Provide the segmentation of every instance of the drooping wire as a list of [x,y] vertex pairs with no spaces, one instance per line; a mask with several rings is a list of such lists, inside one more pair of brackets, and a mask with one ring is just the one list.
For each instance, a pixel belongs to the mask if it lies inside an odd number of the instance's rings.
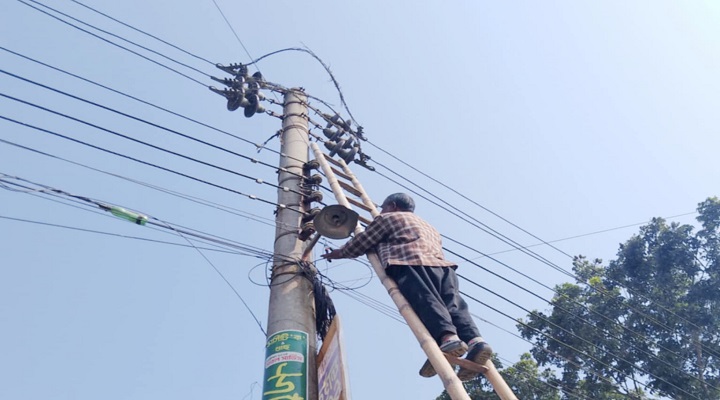
[[[265,331],[255,314],[244,299],[237,290],[224,275],[209,259],[200,248],[195,245],[186,235],[193,233],[182,229],[177,228],[171,224],[153,217],[152,218],[155,224],[161,226],[174,232],[188,242],[190,246],[200,253],[212,268],[223,280],[231,289],[244,305],[258,325],[263,334],[267,336]],[[36,191],[42,192],[47,191],[51,191],[58,194],[62,194],[72,198],[103,207],[107,206],[101,202],[94,200],[84,196],[73,195],[64,191],[39,184],[17,177],[12,178],[44,187],[44,189],[36,189]],[[258,254],[263,256],[272,255],[272,253],[266,252]],[[0,174],[6,176],[5,174]]]
[[181,237],[187,241],[206,261],[235,294],[236,296],[243,304],[257,324],[264,336],[267,337],[267,333],[256,315],[252,310],[249,305],[235,287],[205,254],[202,250],[195,246],[192,241],[187,238],[182,232],[174,228],[173,226],[153,217],[157,222],[176,232]]
[[[38,196],[40,194],[44,194],[52,197],[40,197],[50,201],[54,201],[67,206],[98,214],[105,217],[112,217],[106,212],[109,208],[108,203],[83,196],[74,195],[65,191],[15,176],[0,173],[0,187],[7,190]],[[173,224],[174,230],[179,231],[187,236],[191,236],[204,243],[221,248],[226,248],[241,252],[241,254],[264,259],[272,256],[271,252],[258,247],[242,243],[193,229],[177,224]],[[148,221],[146,226],[150,229],[155,229],[156,224],[152,221]],[[60,200],[60,199],[68,201],[75,204],[70,204]],[[25,184],[14,182],[15,181],[25,182]],[[168,233],[162,229],[161,232]]]
[[[12,217],[4,215],[0,215],[0,219],[10,220],[20,222],[45,226],[59,228],[76,231],[101,235],[117,237],[125,239],[129,239],[143,241],[160,244],[184,247],[194,247],[189,245],[180,243],[165,241],[143,237],[107,232],[71,226],[46,222],[21,218]],[[224,250],[219,248],[197,247],[203,250],[208,251],[219,252],[228,254],[248,256],[239,251]],[[253,255],[252,257],[257,257]]]
[[[255,64],[265,58],[284,52],[293,51],[302,52],[308,54],[321,64],[330,77],[339,95],[341,103],[348,114],[353,120],[357,121],[350,111],[345,99],[344,95],[337,80],[327,64],[318,56],[313,51],[306,47],[303,48],[293,47],[291,48],[285,48],[268,53],[250,62],[249,64]],[[328,104],[323,101],[324,104],[330,108]],[[312,97],[317,100],[319,99]]]

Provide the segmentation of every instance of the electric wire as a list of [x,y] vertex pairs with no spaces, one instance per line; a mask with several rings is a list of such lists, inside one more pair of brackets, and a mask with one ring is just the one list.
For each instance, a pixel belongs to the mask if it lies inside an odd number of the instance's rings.
[[202,57],[185,50],[177,46],[154,35],[126,23],[107,14],[85,4],[77,0],[69,0],[83,7],[92,11],[109,19],[133,30],[163,43],[169,46],[186,54],[204,62],[214,65],[214,63]]
[[226,23],[226,24],[232,32],[235,37],[245,52],[252,61],[253,58],[247,48],[242,41],[230,22],[229,21],[225,15],[225,14],[221,8],[215,0],[212,0],[212,1]]
[[[43,110],[103,131],[152,148],[217,169],[279,189],[292,192],[298,194],[303,194],[288,187],[282,187],[258,178],[253,177],[188,156],[131,137],[68,115],[0,92],[0,96]],[[0,73],[5,74],[63,95],[123,116],[146,124],[176,135],[205,145],[239,157],[254,160],[248,157],[235,152],[180,132],[128,114],[94,102],[48,86],[0,69]]]
[[208,76],[203,71],[182,62],[176,60],[163,54],[125,38],[100,28],[67,14],[35,0],[26,0],[28,1],[41,6],[63,16],[93,29],[116,38],[159,56],[173,62],[199,73]]
[[86,146],[133,161],[177,175],[224,190],[249,198],[249,199],[291,210],[304,215],[303,211],[281,204],[260,198],[255,195],[248,194],[202,179],[145,161],[95,145],[46,129],[42,128],[23,122],[1,115],[0,119],[4,120],[42,132],[68,140]]
[[[254,147],[259,151],[262,149],[266,149],[271,152],[296,161],[303,161],[292,157],[291,157],[271,148],[267,148],[242,137],[186,116],[120,91],[70,72],[8,49],[4,47],[0,46],[0,50],[5,51],[14,55],[64,74],[75,78],[112,92],[131,99],[154,108],[212,130],[241,141]],[[255,163],[273,168],[279,170],[276,166],[242,154],[234,154]],[[283,171],[293,174],[291,171]],[[301,176],[299,173],[295,175]]]
[[118,44],[80,27],[64,20],[60,18],[23,1],[24,0],[16,0],[21,3],[53,18],[63,23],[73,27],[81,31],[112,45],[127,51],[140,57],[150,62],[173,72],[205,87],[206,87],[206,84],[198,80],[171,67],[165,65],[159,62],[137,52],[128,48]]
[[[574,279],[579,282],[583,282],[588,288],[601,294],[606,297],[610,295],[606,290],[589,284],[579,277],[574,274],[567,271],[555,264],[520,245],[511,239],[504,240],[474,223],[452,211],[403,184],[377,171],[374,171],[381,176],[400,186],[470,224],[475,227],[487,233],[512,246],[516,249],[533,258]],[[647,318],[658,326],[669,331],[674,330],[657,319],[636,308],[630,307],[633,311]],[[707,329],[701,327],[661,305],[657,306],[698,328],[703,330]],[[458,209],[445,201],[438,196],[434,195],[415,183],[411,182],[416,186],[429,193],[434,197],[453,208]],[[701,344],[705,351],[716,356],[716,353],[705,345]],[[461,211],[460,212],[469,218],[486,227],[486,225],[465,213]],[[623,287],[626,290],[641,297],[648,298]],[[500,265],[508,266],[505,263]],[[491,230],[496,233],[493,229],[488,227]],[[386,169],[391,170],[390,168],[386,167]],[[402,176],[393,171],[397,175]]]
[[[58,228],[101,235],[117,237],[125,239],[129,239],[167,245],[183,247],[194,247],[187,244],[172,242],[149,238],[102,231],[59,224],[21,218],[12,217],[4,215],[0,215],[0,219],[8,220],[32,224]],[[198,247],[203,250],[236,255],[246,255],[239,251],[225,250],[217,248]]]
[[[560,295],[559,291],[539,281],[507,264],[500,261],[478,250],[444,235],[441,236],[465,248],[473,251],[486,257],[541,286],[551,291],[556,295]],[[642,333],[631,329],[617,321],[594,309],[576,300],[570,299],[572,303],[576,304],[589,312],[602,318],[611,324],[645,341],[649,338]],[[477,267],[531,294],[552,306],[552,303],[543,298],[536,293],[514,283],[494,272],[478,264],[472,260],[457,253],[443,246],[444,250]],[[672,368],[678,368],[661,359],[653,354],[635,345],[630,343],[619,337],[615,336],[618,339],[645,354],[664,363]],[[592,327],[593,323],[586,321],[580,316],[556,305],[558,309],[579,319]],[[658,342],[657,346],[664,351],[668,352],[675,355],[679,355],[676,351],[663,345]],[[669,327],[663,326],[664,329],[670,330]]]
[[[0,173],[1,175],[11,179],[28,183],[40,187],[40,189],[7,180],[0,178],[0,182],[21,188],[22,189],[14,189],[0,183],[0,187],[11,191],[25,193],[35,196],[43,194],[57,198],[41,197],[41,198],[100,215],[104,217],[112,218],[109,213],[99,210],[104,210],[108,207],[106,202],[91,199],[87,197],[74,195],[65,191],[47,186],[18,177]],[[173,224],[175,230],[179,231],[189,236],[192,236],[203,243],[215,246],[219,248],[228,248],[233,250],[242,252],[243,255],[251,256],[264,259],[273,255],[272,253],[259,247],[253,246],[193,229],[177,224]],[[148,221],[146,227],[150,229],[158,229],[153,227],[154,222]],[[57,199],[68,201],[76,204],[69,204]],[[86,208],[91,205],[93,208]]]
[[[531,251],[527,250],[527,246],[522,246],[513,240],[508,238],[513,243],[509,243],[501,238],[500,240],[512,246],[516,249],[528,255],[558,271],[574,279],[579,282],[583,282],[588,288],[605,296],[609,295],[606,290],[589,284],[579,277]],[[377,171],[374,171],[386,179],[408,190],[435,205],[461,219],[469,223],[467,219],[460,216],[456,213],[449,210],[443,206],[412,189],[389,177]],[[466,213],[459,210],[438,196],[433,194],[419,185],[411,181],[390,168],[378,163],[381,166],[397,175],[444,203],[484,226],[487,226]],[[693,322],[684,317],[679,315],[661,304],[656,304],[657,306],[667,312],[699,329],[704,330],[708,329],[699,326]],[[673,329],[655,318],[633,307],[632,310],[647,318],[655,324],[669,331]],[[649,301],[648,297],[627,288],[615,281],[615,283],[632,294],[645,299]],[[716,356],[720,356],[705,345],[701,344],[706,352]],[[474,224],[470,224],[472,225],[499,239],[498,237],[483,229]],[[490,228],[494,233],[496,231]]]
[[[587,355],[582,351],[575,348],[571,345],[565,343],[561,340],[528,325],[520,321],[515,321],[528,328],[536,331],[547,338],[565,346],[580,355]],[[572,364],[587,373],[591,373],[600,379],[611,385],[619,384],[621,382],[615,382],[597,371],[583,364],[578,364],[572,361]],[[472,300],[509,319],[514,320],[514,318],[506,313],[462,291],[459,292],[464,296]],[[542,350],[552,354],[554,353],[544,348],[539,348]],[[606,363],[599,361],[599,364],[601,364],[607,367]],[[568,359],[560,355],[559,357],[566,360]],[[597,361],[593,356],[587,356]],[[524,337],[523,340],[527,341]]]
[[[642,222],[635,223],[590,232],[547,241],[547,243],[555,243],[604,233],[648,224],[652,221],[644,221]],[[697,211],[688,212],[664,217],[661,219],[669,220],[686,216],[697,214]],[[480,257],[483,257],[517,251],[515,247],[510,249],[489,253]],[[542,242],[524,246],[522,248],[526,248],[542,246],[546,244],[545,242]]]
[[[535,315],[549,324],[575,337],[581,341],[591,346],[596,347],[596,345],[590,341],[563,327],[558,325],[551,321],[536,314],[512,300],[494,291],[467,278],[460,274],[457,274],[458,277],[502,299],[529,314]],[[684,393],[692,398],[701,399],[678,386],[653,373],[642,367],[637,365],[614,353],[607,351],[606,352],[635,369]],[[578,349],[571,345],[566,343],[555,337],[552,337],[553,340],[564,345],[568,348],[593,360],[618,373],[623,377],[626,373],[611,365],[606,363],[594,356],[586,353]],[[463,294],[476,301],[476,299],[463,293]],[[649,385],[643,384],[646,388],[650,389]]]
[[243,304],[257,324],[264,336],[267,337],[267,333],[258,318],[249,305],[234,286],[227,278],[203,252],[202,250],[197,247],[180,231],[158,219],[154,219],[161,224],[164,224],[169,229],[174,231],[191,245],[205,260],[235,294],[236,296]]
[[[278,50],[268,53],[254,60],[250,64],[254,64],[265,58],[281,53],[291,51],[302,52],[308,54],[321,64],[330,77],[339,95],[342,104],[345,110],[351,118],[357,122],[357,121],[350,111],[345,99],[344,95],[337,80],[327,64],[318,56],[313,51],[306,47],[304,48],[293,47]],[[323,101],[324,105],[331,107]]]
[[[474,227],[488,234],[505,243],[510,245],[527,255],[535,259],[568,276],[573,276],[572,274],[560,267],[541,256],[527,249],[523,249],[521,245],[517,243],[513,240],[499,233],[473,217],[461,211],[467,218],[464,218],[456,212],[451,210],[435,201],[405,185],[380,172],[375,171],[375,173],[405,189],[445,211],[465,221]],[[449,207],[456,208],[450,204]],[[444,200],[440,199],[440,201],[445,202]],[[439,197],[432,195],[435,197],[439,199]]]
[[281,227],[283,232],[287,232],[296,231],[296,227],[268,218],[264,217],[233,207],[221,204],[195,196],[190,195],[145,182],[107,171],[51,154],[6,140],[0,138],[0,142],[55,159],[75,165],[97,172],[120,179],[177,197],[199,204],[219,210],[269,226]]
[[[537,298],[558,310],[578,320],[582,323],[590,327],[596,327],[595,323],[580,315],[557,304],[554,304],[536,293],[486,268],[451,250],[444,247],[444,250],[466,261],[513,286]],[[694,380],[701,381],[698,377],[681,370],[678,366],[672,364],[667,361],[660,358],[651,352],[643,348],[641,344],[634,344],[618,335],[619,333],[615,334],[603,329],[603,333],[636,350],[672,369],[675,369]],[[648,339],[645,335],[630,329],[616,321],[578,301],[573,299],[569,299],[572,303],[585,309],[588,313],[596,315],[608,322],[614,326],[626,331],[645,341]],[[594,346],[595,344],[584,339],[578,335],[562,327],[556,325],[547,319],[539,315],[535,312],[530,312],[530,315],[537,317],[550,324]],[[658,343],[658,347],[669,353],[679,356],[677,352]],[[547,287],[559,296],[560,294],[557,290]],[[523,274],[521,274],[529,279],[533,279]],[[618,357],[618,355],[608,352],[608,353]],[[466,277],[462,277],[466,280],[471,281]],[[714,389],[718,389],[711,385],[709,385]]]

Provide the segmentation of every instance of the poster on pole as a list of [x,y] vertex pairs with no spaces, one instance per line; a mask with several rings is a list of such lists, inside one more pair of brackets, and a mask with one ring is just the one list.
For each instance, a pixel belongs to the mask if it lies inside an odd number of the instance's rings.
[[348,375],[345,361],[339,317],[336,315],[331,325],[318,355],[318,400],[350,400],[350,395]]
[[283,330],[275,333],[269,337],[266,343],[266,354],[262,400],[306,400],[308,396],[307,384],[308,378],[308,333],[294,330]]

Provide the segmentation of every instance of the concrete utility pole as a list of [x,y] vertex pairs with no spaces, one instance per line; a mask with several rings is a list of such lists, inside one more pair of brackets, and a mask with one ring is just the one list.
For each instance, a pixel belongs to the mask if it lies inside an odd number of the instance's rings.
[[[276,233],[270,291],[263,400],[280,399],[317,400],[316,338],[314,300],[311,282],[303,276],[297,261],[301,259],[305,244],[297,238],[301,223],[301,214],[280,206],[276,218]],[[302,196],[295,192],[300,192],[304,165],[308,160],[309,145],[306,96],[296,88],[285,92],[281,141],[280,169],[278,178],[279,186],[291,188],[294,192],[278,189],[278,203],[294,209],[304,209]]]

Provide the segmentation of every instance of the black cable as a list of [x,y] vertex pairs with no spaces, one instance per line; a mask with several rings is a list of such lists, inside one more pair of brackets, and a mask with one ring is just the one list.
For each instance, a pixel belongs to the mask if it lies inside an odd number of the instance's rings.
[[198,248],[180,231],[176,229],[172,226],[161,221],[155,218],[160,224],[165,224],[167,228],[174,231],[191,245],[195,248],[211,267],[230,288],[236,296],[243,304],[257,324],[259,328],[265,337],[267,337],[267,333],[259,320],[256,315],[252,310],[249,305],[244,299],[238,291],[219,269],[215,266],[205,254]]
[[60,18],[23,1],[24,0],[16,0],[23,4],[55,19],[63,23],[73,27],[79,30],[95,37],[107,43],[120,48],[138,56],[157,65],[169,70],[201,85],[206,88],[206,84],[185,74],[137,52],[109,40],[64,20]]
[[[589,284],[576,275],[563,269],[557,265],[531,251],[527,250],[527,246],[522,246],[513,241],[512,242],[518,245],[511,245],[516,249],[542,262],[556,270],[574,279],[578,282],[583,282],[586,286],[599,293],[605,296],[608,296],[607,291]],[[461,212],[466,216],[480,223],[466,213],[459,210],[438,196],[433,194],[419,185],[411,181],[392,169],[379,163],[377,164],[387,169],[397,175],[434,197],[440,201]],[[424,196],[387,176],[376,171],[376,173],[408,190],[417,195],[461,219],[467,221],[467,220],[450,211]],[[705,330],[706,328],[701,327],[685,318],[675,313],[671,310],[659,303],[658,307],[680,319],[700,329]],[[654,323],[668,330],[671,330],[671,328],[654,318],[639,310],[633,308],[633,311],[637,312],[650,320]],[[623,288],[632,294],[647,300],[651,300],[648,297],[624,287]],[[434,179],[425,174],[399,159],[398,160],[427,177],[435,181]],[[706,346],[703,346],[706,351],[716,356],[720,356]],[[398,158],[375,145],[372,145],[396,159]],[[544,244],[548,243],[533,235],[536,239],[542,240]],[[618,281],[613,281],[621,287],[622,287]],[[478,228],[488,233],[485,229]],[[497,217],[502,218],[498,214]],[[487,211],[492,213],[489,209]],[[478,227],[474,224],[470,224],[472,225]],[[486,225],[481,223],[484,226],[488,226]],[[553,248],[555,246],[549,246]],[[478,204],[480,207],[484,208]],[[563,254],[568,254],[563,252]],[[523,230],[524,232],[529,233]]]
[[214,65],[214,63],[204,58],[183,49],[154,35],[128,24],[107,14],[102,12],[83,3],[77,0],[69,0],[81,6],[105,17],[120,24],[147,36],[157,40],[173,48],[204,62]]
[[[357,121],[350,111],[348,107],[338,81],[337,80],[327,64],[323,60],[307,47],[301,48],[293,47],[295,48],[286,48],[271,52],[260,57],[256,59],[248,64],[255,64],[263,59],[273,55],[289,51],[295,51],[302,52],[308,54],[321,64],[330,77],[339,95],[342,104],[350,117],[357,122]],[[330,108],[328,104],[323,101],[324,104]],[[314,99],[319,100],[319,99],[313,97]]]
[[122,37],[83,21],[35,0],[26,0],[53,11],[63,16],[71,19],[86,26],[121,40],[127,43],[129,43],[154,54],[192,70],[207,76],[203,71],[184,63],[171,58],[161,53]]
[[218,4],[215,0],[212,0],[215,6],[230,29],[241,46],[250,59],[254,58],[250,55],[250,54],[248,50],[231,24]]
[[[0,187],[13,191],[25,193],[36,196],[39,193],[55,197],[84,206],[82,207],[51,198],[39,196],[41,198],[86,211],[101,215],[105,217],[112,218],[106,211],[109,207],[107,202],[99,201],[83,196],[74,195],[65,191],[47,186],[18,177],[11,176],[0,173],[0,175],[41,187],[43,189],[39,189],[0,178],[0,182],[18,187],[25,190],[15,189],[0,184]],[[223,247],[241,251],[245,255],[252,256],[264,259],[273,256],[273,253],[258,247],[250,245],[196,230],[177,224],[173,224],[173,230],[198,239],[204,243],[222,248]],[[152,226],[159,226],[152,221],[148,221],[146,227],[150,229],[158,229]],[[86,208],[91,205],[94,208]],[[166,228],[163,224],[160,228]]]
[[[100,126],[42,106],[2,93],[0,93],[1,96],[26,105],[66,118],[125,139],[135,142],[160,151],[170,154],[210,167],[248,179],[260,184],[264,184],[274,188],[292,192],[301,195],[304,193],[292,189],[274,184],[261,179],[252,177],[248,175],[204,161],[149,143],[129,136]],[[205,143],[210,146],[228,152],[233,153],[233,152],[191,137],[181,133],[164,128],[164,129],[183,137],[200,142]],[[162,127],[152,123],[148,123],[153,126]],[[141,119],[133,117],[128,115],[128,117],[139,120]],[[83,100],[92,104],[94,102]],[[67,94],[71,97],[75,98],[75,96]],[[106,109],[106,107],[98,105],[100,107]],[[7,73],[4,71],[0,70],[1,73]]]
[[[478,229],[513,247],[527,255],[535,259],[568,276],[572,277],[574,275],[534,252],[523,248],[523,246],[511,239],[503,235],[471,216],[461,211],[467,218],[464,218],[457,213],[401,183],[376,170],[375,173],[405,189],[436,206],[473,226]],[[442,202],[455,209],[457,208],[449,204],[437,196],[430,194]],[[421,186],[413,183],[417,187],[422,188]]]
[[275,227],[279,224],[284,228],[283,232],[297,231],[296,227],[267,218],[233,207],[213,202],[209,200],[179,192],[159,186],[110,172],[81,163],[57,156],[32,148],[2,139],[0,139],[0,143],[4,143],[10,145],[32,152],[88,169],[97,172],[134,183],[143,186],[177,197],[238,216],[243,218],[247,218],[256,222]]
[[[498,297],[520,309],[541,319],[551,325],[573,336],[581,341],[594,347],[596,345],[588,340],[547,319],[542,317],[523,307],[516,302],[492,290],[469,279],[460,274],[457,274],[458,277]],[[675,388],[680,391],[696,399],[702,400],[674,384],[629,361],[618,355],[608,351],[607,353],[611,354],[617,359],[653,378]],[[556,338],[551,336],[553,340],[563,344],[570,349],[591,359],[615,371],[624,376],[625,373],[589,354],[583,352],[574,347],[563,342]],[[474,297],[468,296],[474,300],[476,300]],[[648,384],[643,386],[649,388]]]
[[[118,237],[126,239],[130,239],[168,245],[184,247],[195,247],[186,244],[171,242],[148,238],[101,231],[64,225],[20,218],[16,218],[3,215],[0,215],[0,219],[12,220],[14,221],[40,225],[77,231],[102,235]],[[200,247],[202,250],[218,252],[236,255],[242,255],[249,256],[238,251],[233,251],[214,248]],[[254,255],[251,255],[254,259],[258,257]]]
[[23,126],[59,137],[77,143],[114,155],[124,158],[171,173],[224,190],[268,204],[285,208],[304,215],[303,211],[270,201],[259,198],[255,195],[251,195],[195,177],[167,168],[145,161],[110,150],[52,131],[0,115],[0,119],[15,123],[19,125]]
[[[285,155],[274,149],[266,148],[240,136],[234,134],[220,129],[178,113],[154,104],[123,92],[83,77],[24,55],[0,46],[0,50],[5,51],[17,56],[54,70],[72,77],[102,88],[160,110],[207,128],[223,134],[251,145],[257,149],[263,148],[268,150],[283,157],[287,157],[296,161],[303,161],[292,157]],[[238,156],[259,164],[277,169],[274,165],[266,163],[251,157],[240,154],[235,154]],[[291,173],[290,171],[283,171]]]
[[[555,305],[536,293],[496,273],[443,246],[444,250],[470,263],[488,273],[547,303],[547,304],[576,319],[582,323],[590,327],[596,327],[596,324],[582,316],[559,305]],[[663,364],[672,369],[676,369],[682,374],[688,375],[692,379],[702,382],[698,377],[683,371],[677,366],[673,365],[638,345],[632,343],[618,335],[603,330],[602,332],[607,335],[616,339],[621,343],[630,347]],[[569,299],[572,303],[583,308],[589,313],[596,315],[608,322],[614,326],[632,334],[644,341],[648,341],[648,337],[625,326],[601,313],[574,299]],[[658,344],[661,349],[679,357],[678,353],[662,345]],[[557,295],[561,295],[558,291],[543,285],[545,287],[553,291]],[[540,283],[524,274],[520,274],[538,283]],[[531,315],[539,317],[535,312],[530,312]],[[544,318],[540,318],[549,323],[553,324]],[[462,277],[466,280],[471,281],[466,277]],[[710,385],[712,388],[718,390],[714,386]],[[575,336],[578,335],[571,333]]]
[[[425,196],[395,180],[377,171],[374,171],[381,176],[415,194],[477,228],[506,243],[511,245],[516,249],[533,258],[574,279],[578,282],[582,282],[592,290],[597,292],[605,296],[610,296],[607,291],[589,284],[576,275],[563,269],[557,265],[529,250],[525,247],[508,238],[509,242],[489,232],[476,224],[472,223],[467,219],[450,210]],[[648,319],[659,326],[671,331],[672,329],[657,319],[635,308],[630,308],[634,311]],[[438,196],[431,193],[417,184],[411,181],[389,168],[379,164],[399,176],[446,204],[455,209],[457,209]],[[700,329],[707,329],[698,326],[691,321],[676,314],[662,305],[657,305],[662,309]],[[458,210],[469,218],[484,226],[486,225],[464,212]],[[716,356],[718,355],[705,345],[701,344],[707,352]],[[625,288],[624,289],[635,295],[648,299],[647,297]],[[495,231],[488,227],[489,230]],[[503,234],[499,236],[505,237]]]
[[[566,343],[559,339],[526,324],[521,321],[517,321],[513,317],[486,303],[464,292],[460,291],[462,295],[490,309],[503,316],[539,333],[547,338],[556,342],[568,348],[581,355],[585,355],[594,360],[607,367],[614,368],[590,355],[588,355],[582,351],[573,347],[572,345]],[[573,362],[572,364],[587,373],[588,372],[611,385],[615,387],[616,383],[609,379],[599,372],[592,369],[592,368],[585,366],[581,366]],[[645,387],[649,389],[648,385],[641,382],[637,382]],[[560,356],[560,358],[567,360],[565,357]],[[619,385],[621,382],[617,382]],[[551,352],[549,353],[556,354]]]

